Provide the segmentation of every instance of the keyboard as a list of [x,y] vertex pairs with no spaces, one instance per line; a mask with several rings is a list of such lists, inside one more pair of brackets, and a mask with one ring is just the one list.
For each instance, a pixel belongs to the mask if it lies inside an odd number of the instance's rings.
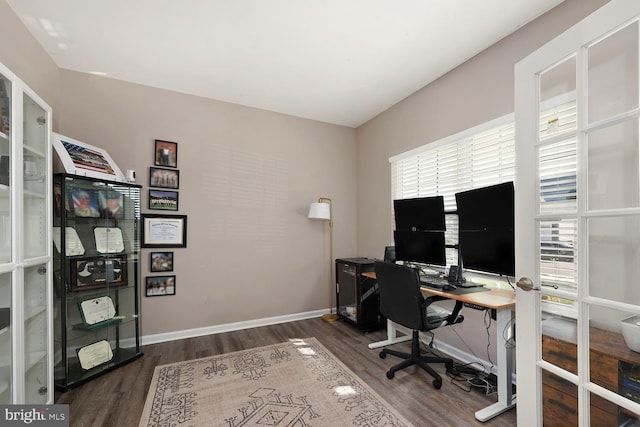
[[450,283],[446,279],[434,277],[422,277],[421,275],[420,279],[421,285],[437,289],[442,289],[445,285],[449,285]]

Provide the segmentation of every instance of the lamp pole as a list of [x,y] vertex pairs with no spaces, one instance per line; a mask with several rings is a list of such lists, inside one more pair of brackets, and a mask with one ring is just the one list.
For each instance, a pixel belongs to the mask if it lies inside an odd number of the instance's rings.
[[[329,218],[330,239],[329,272],[329,278],[331,286],[332,292],[331,300],[333,299],[333,295],[336,294],[335,289],[335,282],[333,279],[333,273],[334,269],[333,264],[333,222],[332,203],[331,198],[321,197],[318,199],[318,203],[328,203],[330,211]],[[326,314],[322,316],[322,320],[326,322],[334,322],[339,320],[337,295],[336,296],[336,314],[332,313]]]

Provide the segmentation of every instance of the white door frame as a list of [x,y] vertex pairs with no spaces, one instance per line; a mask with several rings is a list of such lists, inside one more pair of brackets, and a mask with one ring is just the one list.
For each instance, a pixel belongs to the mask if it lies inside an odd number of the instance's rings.
[[[584,105],[580,88],[585,76],[580,58],[583,47],[612,30],[627,23],[640,14],[640,0],[613,0],[515,65],[516,175],[517,186],[515,210],[516,272],[517,277],[530,277],[536,287],[539,283],[539,249],[540,245],[536,224],[539,190],[536,146],[539,129],[538,114],[539,104],[538,73],[547,68],[573,55],[578,54],[577,78],[578,92],[578,105]],[[518,329],[518,344],[516,348],[518,388],[518,407],[517,414],[518,424],[524,426],[542,426],[541,366],[570,380],[578,387],[580,399],[578,417],[580,425],[588,425],[589,401],[584,398],[590,392],[601,393],[618,405],[639,413],[640,406],[621,396],[590,383],[584,369],[587,365],[583,355],[579,376],[567,375],[541,359],[540,290],[528,291],[519,288],[516,292],[516,313]],[[582,332],[588,328],[588,319],[583,319],[580,307],[578,308],[578,354],[588,354],[588,337]],[[579,301],[587,293],[579,287],[578,294],[571,297]],[[579,265],[586,266],[587,259],[580,259]],[[585,183],[578,178],[578,184]]]

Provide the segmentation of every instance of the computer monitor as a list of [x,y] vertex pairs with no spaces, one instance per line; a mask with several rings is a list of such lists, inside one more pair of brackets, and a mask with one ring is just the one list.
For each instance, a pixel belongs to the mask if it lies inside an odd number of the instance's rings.
[[464,268],[484,272],[511,276],[515,276],[514,219],[514,187],[512,182],[495,185],[458,193],[455,195],[459,222],[459,254]]
[[513,181],[501,184],[479,188],[455,194],[457,211],[459,222],[459,230],[472,231],[483,230],[495,228],[514,228],[514,188]]
[[483,231],[467,231],[461,230],[459,233],[459,248],[461,255],[462,263],[464,268],[477,271],[502,275],[515,276],[515,267],[514,234],[513,228],[494,228],[494,229]]
[[396,227],[397,231],[445,231],[444,203],[442,195],[441,196],[428,197],[394,200],[394,211]]
[[396,260],[403,261],[442,266],[446,266],[445,243],[445,239],[444,232],[423,232],[401,231],[396,230],[394,233]]

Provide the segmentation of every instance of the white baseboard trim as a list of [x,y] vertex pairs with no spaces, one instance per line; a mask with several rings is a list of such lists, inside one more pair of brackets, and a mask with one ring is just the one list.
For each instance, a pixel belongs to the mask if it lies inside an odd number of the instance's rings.
[[252,320],[198,328],[158,334],[148,335],[141,336],[141,345],[147,345],[201,336],[233,331],[242,330],[251,328],[295,321],[318,317],[331,312],[330,310],[318,310],[314,311],[293,314]]

